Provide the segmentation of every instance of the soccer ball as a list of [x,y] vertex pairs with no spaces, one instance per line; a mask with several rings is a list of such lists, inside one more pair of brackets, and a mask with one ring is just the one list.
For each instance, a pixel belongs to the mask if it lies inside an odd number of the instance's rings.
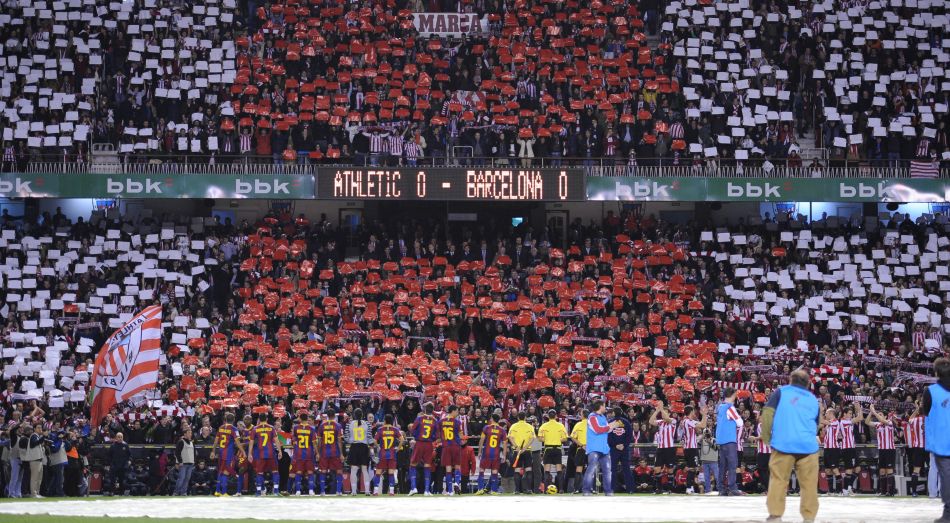
[[546,493],[550,495],[558,494],[558,490],[556,486],[552,484],[553,485],[548,485],[546,489]]

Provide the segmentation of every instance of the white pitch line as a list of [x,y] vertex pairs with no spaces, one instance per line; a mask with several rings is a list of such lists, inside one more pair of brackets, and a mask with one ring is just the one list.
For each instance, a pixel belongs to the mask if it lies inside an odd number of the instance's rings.
[[[714,496],[619,496],[612,497],[536,496],[471,497],[368,497],[286,498],[245,496],[225,498],[199,497],[74,500],[0,503],[0,514],[37,514],[59,516],[181,518],[191,517],[219,519],[247,518],[265,520],[303,519],[317,521],[341,521],[364,520],[401,522],[416,521],[469,521],[646,522],[658,521],[711,522],[763,521],[767,515],[764,496],[725,498]],[[927,499],[859,497],[841,498],[822,497],[817,521],[828,522],[873,522],[928,523],[940,516],[942,506],[938,500]],[[786,522],[800,521],[798,496],[787,500]]]

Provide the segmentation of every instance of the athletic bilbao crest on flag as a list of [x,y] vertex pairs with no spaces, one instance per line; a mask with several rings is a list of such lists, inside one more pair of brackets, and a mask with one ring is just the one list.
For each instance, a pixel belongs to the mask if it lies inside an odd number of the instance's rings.
[[159,361],[161,349],[161,306],[150,306],[135,316],[108,338],[97,356],[93,371],[92,422],[97,425],[101,419],[113,406],[130,398],[141,392],[155,387],[158,379]]
[[126,386],[133,367],[138,358],[141,345],[141,330],[137,329],[122,337],[112,339],[102,350],[108,350],[102,368],[97,370],[97,376],[96,385],[101,388],[108,388],[121,391]]

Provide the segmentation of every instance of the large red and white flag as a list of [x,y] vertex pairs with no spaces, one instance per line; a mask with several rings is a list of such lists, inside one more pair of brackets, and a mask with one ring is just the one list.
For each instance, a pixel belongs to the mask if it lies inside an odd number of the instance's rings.
[[150,306],[131,319],[107,339],[97,356],[92,375],[91,421],[95,426],[118,403],[122,402],[150,388],[154,388],[157,384],[161,349],[161,306]]
[[938,163],[932,160],[912,160],[910,166],[910,176],[913,178],[937,178],[939,175],[939,167]]

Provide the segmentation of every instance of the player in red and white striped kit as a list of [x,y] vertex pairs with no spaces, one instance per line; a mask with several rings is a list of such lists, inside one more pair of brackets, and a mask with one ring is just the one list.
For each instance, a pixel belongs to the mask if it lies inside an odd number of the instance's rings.
[[[687,481],[687,493],[692,492],[693,481],[699,464],[698,436],[697,432],[702,430],[707,426],[708,414],[698,409],[688,405],[684,410],[685,418],[681,424],[683,433],[681,442],[684,450],[684,458],[686,463]],[[707,406],[708,410],[712,406]]]
[[769,462],[771,455],[771,446],[766,443],[762,438],[761,412],[757,412],[757,423],[755,432],[751,439],[756,443],[756,461],[757,471],[759,475],[759,483],[763,492],[768,492],[769,482],[770,477]]
[[920,472],[924,464],[928,459],[927,452],[925,449],[925,434],[924,430],[925,422],[925,418],[920,411],[920,403],[918,402],[914,411],[903,425],[902,429],[904,440],[906,444],[907,459],[911,469],[911,475],[909,487],[912,496],[916,497],[919,480]]
[[677,420],[669,416],[662,403],[659,403],[649,419],[650,425],[659,427],[655,438],[657,446],[657,454],[654,468],[655,488],[655,493],[660,493],[661,485],[665,484],[667,489],[672,489],[672,473],[676,464],[676,457],[675,436],[677,424]]
[[821,445],[824,449],[823,460],[825,473],[828,480],[828,487],[829,493],[836,493],[840,491],[842,484],[837,479],[839,475],[839,471],[838,464],[840,460],[840,424],[834,408],[829,408],[825,410],[825,416],[821,421],[819,427],[821,434]]
[[697,432],[703,430],[707,425],[708,414],[698,409],[689,406],[684,409],[685,418],[681,424],[683,431],[682,440],[682,444],[684,451],[684,457],[688,468],[698,466],[698,436]]
[[878,450],[879,480],[879,496],[892,496],[896,494],[896,486],[894,476],[894,468],[896,459],[895,436],[895,424],[892,413],[887,413],[883,415],[875,410],[873,403],[870,408],[870,415],[867,424],[876,429]]
[[860,468],[857,464],[857,459],[854,430],[854,426],[864,421],[863,410],[859,402],[855,402],[853,407],[845,408],[839,421],[839,431],[840,445],[839,456],[843,473],[839,478],[844,487],[840,491],[845,495],[852,495],[855,478],[856,474],[860,474]]

